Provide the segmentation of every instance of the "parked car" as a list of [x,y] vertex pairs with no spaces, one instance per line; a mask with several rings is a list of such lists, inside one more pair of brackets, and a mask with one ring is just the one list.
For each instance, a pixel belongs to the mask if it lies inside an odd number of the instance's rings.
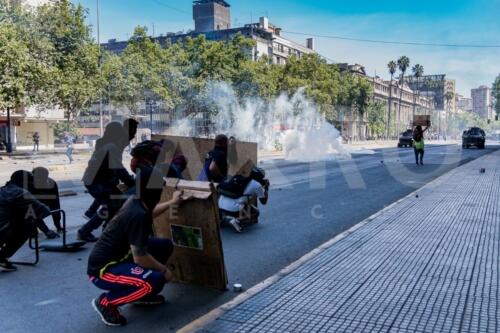
[[473,146],[477,147],[479,149],[484,149],[485,147],[485,138],[486,136],[484,131],[480,128],[476,127],[473,127],[463,132],[462,139],[462,147],[463,149],[467,149]]
[[408,129],[408,130],[402,133],[401,134],[399,138],[398,147],[398,148],[405,147],[412,147],[413,145],[413,131],[410,129]]

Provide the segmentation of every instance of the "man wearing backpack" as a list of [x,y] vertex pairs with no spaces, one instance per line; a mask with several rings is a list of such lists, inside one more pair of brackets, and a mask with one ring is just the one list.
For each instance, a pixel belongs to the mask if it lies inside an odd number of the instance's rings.
[[218,186],[219,198],[219,202],[218,200],[221,222],[230,224],[238,233],[242,233],[245,221],[257,219],[259,213],[258,208],[251,204],[252,198],[258,198],[262,205],[266,205],[268,201],[270,183],[265,177],[265,171],[256,167],[251,170],[250,176],[237,175],[222,183]]

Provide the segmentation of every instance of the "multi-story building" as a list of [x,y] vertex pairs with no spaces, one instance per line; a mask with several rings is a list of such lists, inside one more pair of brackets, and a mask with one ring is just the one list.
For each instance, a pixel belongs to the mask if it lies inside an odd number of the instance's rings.
[[[314,41],[312,38],[306,39],[304,46],[283,36],[281,28],[272,24],[267,17],[261,17],[257,23],[253,23],[247,24],[242,27],[231,28],[230,21],[230,6],[226,1],[216,0],[202,0],[193,2],[193,15],[195,23],[195,30],[185,33],[169,33],[153,38],[163,46],[167,47],[173,43],[182,42],[188,38],[196,38],[197,36],[204,35],[208,41],[230,41],[235,35],[239,33],[246,37],[254,40],[256,44],[250,52],[252,59],[256,60],[266,56],[273,64],[285,64],[288,58],[295,56],[300,57],[306,54],[310,54],[315,53],[314,48]],[[122,53],[128,45],[128,41],[117,41],[113,39],[102,45],[104,48],[115,53]]]
[[193,18],[195,22],[195,32],[206,32],[230,29],[231,25],[230,5],[226,1],[220,0],[198,0],[193,2]]
[[472,98],[465,97],[459,94],[456,94],[455,100],[456,106],[456,111],[461,113],[464,112],[472,112],[473,108],[473,105]]
[[476,114],[484,119],[489,120],[493,120],[495,117],[493,109],[493,103],[492,88],[485,86],[481,86],[471,90],[472,102],[473,103],[472,112]]
[[411,76],[405,77],[405,82],[407,82],[410,88],[415,91],[418,91],[420,95],[432,98],[434,101],[434,106],[436,110],[440,110],[448,112],[455,112],[456,107],[455,104],[456,85],[455,80],[447,79],[445,74],[438,75],[428,75],[418,78]]
[[[364,66],[357,64],[352,65],[346,64],[337,64],[341,71],[348,71],[355,75],[366,78],[372,84],[373,90],[373,101],[385,103],[386,107],[386,115],[388,122],[390,118],[390,128],[394,129],[390,135],[397,135],[400,130],[411,127],[413,120],[413,116],[414,112],[420,114],[424,113],[427,114],[434,109],[434,103],[433,99],[420,95],[416,92],[410,89],[408,85],[401,86],[399,81],[393,80],[392,83],[377,76],[373,77],[367,76]],[[354,140],[365,139],[371,136],[368,130],[368,124],[366,119],[355,119],[354,113],[347,112],[346,116],[342,119],[343,125],[343,135],[349,137]],[[389,108],[391,112],[390,117],[388,116]]]

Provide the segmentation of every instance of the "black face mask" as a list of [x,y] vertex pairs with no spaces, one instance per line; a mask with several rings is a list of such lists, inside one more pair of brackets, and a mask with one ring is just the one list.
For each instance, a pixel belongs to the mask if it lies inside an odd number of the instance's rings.
[[146,194],[145,192],[141,199],[149,210],[153,210],[159,202],[160,202],[162,193],[162,189],[153,189],[149,190],[146,190]]
[[139,169],[136,179],[136,187],[139,192],[137,194],[138,198],[145,204],[148,209],[153,210],[159,202],[161,198],[162,193],[164,184],[163,177],[159,171],[152,167],[145,167]]

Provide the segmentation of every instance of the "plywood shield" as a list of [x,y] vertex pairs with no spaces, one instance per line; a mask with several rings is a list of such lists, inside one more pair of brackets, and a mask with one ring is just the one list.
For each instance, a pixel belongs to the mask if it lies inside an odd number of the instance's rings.
[[[166,140],[173,144],[173,149],[167,149],[164,161],[159,161],[159,163],[169,163],[172,159],[175,153],[182,153],[188,161],[187,169],[184,173],[184,179],[195,180],[201,172],[205,158],[208,152],[214,148],[214,139],[184,137],[163,135],[155,135],[152,140]],[[228,154],[229,174],[233,175],[241,173],[247,173],[249,168],[257,165],[257,143],[235,141],[234,144],[229,143]]]
[[174,244],[174,251],[169,261],[169,266],[175,277],[175,282],[194,284],[222,290],[226,290],[228,284],[220,233],[219,218],[216,192],[213,184],[204,182],[182,181],[175,179],[168,179],[162,195],[162,203],[170,200],[177,189],[184,191],[184,195],[192,197],[192,199],[183,203],[176,209],[172,209],[154,220],[154,230],[156,236],[171,239]]

